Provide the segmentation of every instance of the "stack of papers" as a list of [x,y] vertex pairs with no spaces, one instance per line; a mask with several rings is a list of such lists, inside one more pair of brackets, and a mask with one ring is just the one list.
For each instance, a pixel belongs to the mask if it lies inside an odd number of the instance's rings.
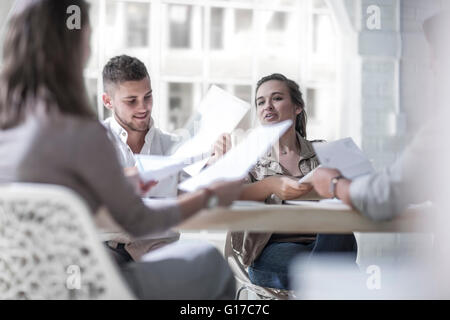
[[288,120],[278,124],[267,126],[262,126],[255,129],[247,136],[245,140],[231,150],[222,158],[213,165],[204,170],[196,176],[183,182],[179,187],[182,190],[192,192],[209,185],[217,181],[229,181],[241,179],[245,177],[250,169],[254,166],[260,157],[269,150],[292,125],[292,121]]
[[300,179],[298,183],[301,184],[311,184],[312,182],[312,178],[314,174],[314,173],[318,168],[322,167],[320,164],[319,166],[310,172],[302,178]]
[[172,157],[161,156],[141,155],[135,155],[137,167],[139,171],[141,179],[145,183],[152,181],[160,181],[177,173],[190,164],[189,159],[183,159]]
[[345,178],[352,180],[360,176],[369,174],[375,171],[370,161],[358,146],[354,142],[352,138],[346,138],[338,141],[327,143],[315,143],[313,146],[321,164],[325,168],[331,168],[339,170]]
[[198,174],[204,167],[208,160],[212,147],[221,134],[232,132],[250,109],[250,104],[232,95],[216,86],[212,86],[203,100],[198,111],[191,120],[189,125],[185,129],[189,134],[189,138],[176,146],[176,150],[172,156],[159,156],[135,155],[137,162],[137,166],[143,182],[156,181],[160,181],[183,170],[192,176]]
[[177,149],[173,155],[178,158],[195,157],[210,152],[212,147],[221,134],[227,133],[231,134],[250,109],[250,104],[230,94],[217,86],[212,86],[202,101],[197,113],[193,118],[188,128],[184,128],[193,136],[181,145],[176,147]]

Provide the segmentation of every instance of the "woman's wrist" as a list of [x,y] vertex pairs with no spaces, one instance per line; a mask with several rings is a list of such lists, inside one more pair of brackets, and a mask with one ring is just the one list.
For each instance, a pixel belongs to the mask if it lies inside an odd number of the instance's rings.
[[275,176],[271,176],[267,178],[266,178],[263,180],[262,181],[266,184],[264,185],[265,189],[269,195],[276,193],[275,183],[275,179],[277,179],[277,177]]

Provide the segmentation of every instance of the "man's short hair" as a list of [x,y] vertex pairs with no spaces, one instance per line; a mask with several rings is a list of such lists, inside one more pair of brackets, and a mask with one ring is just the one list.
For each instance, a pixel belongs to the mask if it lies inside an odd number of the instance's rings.
[[117,85],[129,81],[139,81],[144,79],[150,76],[143,62],[136,58],[125,55],[122,55],[111,58],[105,66],[103,70],[103,82],[104,90],[106,91],[110,89],[112,85]]

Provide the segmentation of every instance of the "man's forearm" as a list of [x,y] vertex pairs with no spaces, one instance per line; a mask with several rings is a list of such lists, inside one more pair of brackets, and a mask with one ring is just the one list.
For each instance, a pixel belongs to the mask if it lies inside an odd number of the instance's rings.
[[336,194],[337,198],[344,202],[344,203],[353,207],[353,206],[350,195],[350,189],[351,181],[347,179],[340,179],[337,184],[336,187]]
[[187,219],[205,207],[207,199],[207,194],[205,190],[201,190],[196,192],[182,195],[178,199],[178,203],[181,213],[181,222]]

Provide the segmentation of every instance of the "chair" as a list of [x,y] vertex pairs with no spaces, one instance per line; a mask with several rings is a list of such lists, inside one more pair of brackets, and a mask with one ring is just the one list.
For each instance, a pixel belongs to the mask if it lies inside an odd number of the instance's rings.
[[271,288],[263,287],[253,284],[250,280],[247,272],[244,266],[241,262],[238,256],[232,246],[231,236],[231,232],[228,232],[226,238],[224,253],[225,258],[229,264],[233,272],[238,283],[238,290],[236,296],[236,300],[239,300],[242,291],[245,290],[255,293],[260,299],[267,300],[288,300],[295,297],[293,291]]
[[98,237],[92,214],[82,199],[72,191],[60,186],[20,183],[0,185],[0,299],[54,299],[58,300],[111,299],[134,299],[133,295],[121,277],[118,269]]

